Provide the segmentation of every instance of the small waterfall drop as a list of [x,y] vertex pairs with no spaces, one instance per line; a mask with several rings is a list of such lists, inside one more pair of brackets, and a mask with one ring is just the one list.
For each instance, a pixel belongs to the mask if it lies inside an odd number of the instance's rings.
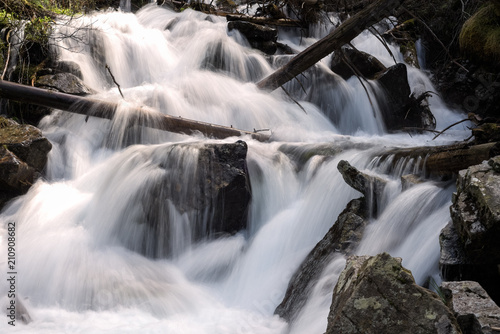
[[[290,278],[311,249],[323,237],[350,200],[362,196],[345,183],[336,166],[341,159],[357,167],[390,180],[377,217],[373,218],[356,253],[373,255],[385,251],[402,258],[420,285],[437,274],[438,232],[448,222],[452,185],[428,181],[403,191],[399,176],[413,170],[412,166],[389,172],[370,158],[383,146],[429,145],[431,135],[386,134],[376,102],[371,104],[361,84],[354,78],[345,81],[331,71],[326,58],[309,71],[307,85],[292,81],[284,86],[296,102],[284,91],[262,92],[254,84],[289,57],[277,55],[271,62],[261,53],[250,48],[240,33],[227,31],[225,19],[186,9],[179,14],[152,4],[133,14],[126,10],[85,15],[57,25],[52,38],[60,61],[74,62],[80,65],[84,83],[96,91],[95,98],[120,103],[115,120],[106,120],[55,111],[40,122],[40,127],[53,145],[44,177],[26,194],[11,202],[0,214],[0,235],[5,235],[7,222],[15,221],[18,227],[19,281],[18,290],[34,321],[14,328],[17,333],[97,332],[102,333],[184,333],[243,334],[324,333],[333,287],[346,262],[344,256],[335,256],[322,273],[299,316],[290,325],[273,313],[285,293]],[[176,192],[188,203],[198,165],[199,148],[206,143],[233,143],[240,138],[248,144],[247,164],[253,196],[249,209],[247,230],[217,238],[204,237],[213,213],[179,208],[173,201],[161,201],[165,192]],[[273,141],[264,144],[248,137],[214,140],[159,131],[129,124],[132,108],[144,105],[161,113],[249,130],[271,129]],[[360,49],[374,54],[387,66],[395,62],[374,36],[364,32],[352,42]],[[312,151],[304,162],[283,148],[292,144],[302,149],[321,144],[348,143],[332,155]],[[429,102],[441,129],[461,117],[434,96]],[[288,32],[279,36],[300,51],[328,32],[328,27],[317,28],[317,35],[301,39],[300,35]],[[408,68],[410,87],[432,90],[430,81],[420,70]],[[461,137],[460,128],[438,139],[435,145]],[[124,101],[105,66],[109,67],[123,91]],[[7,258],[4,238],[0,240],[0,257]],[[156,234],[169,235],[164,243],[156,242]],[[395,46],[390,47],[399,62],[403,59]],[[155,122],[144,113],[145,122]],[[7,296],[2,284],[0,296]],[[377,95],[376,88],[367,93]]]

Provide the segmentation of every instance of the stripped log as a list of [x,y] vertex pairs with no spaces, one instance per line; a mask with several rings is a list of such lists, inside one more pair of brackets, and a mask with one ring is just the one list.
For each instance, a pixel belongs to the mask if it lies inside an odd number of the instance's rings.
[[390,16],[392,11],[400,5],[405,0],[380,0],[363,9],[355,15],[345,21],[331,33],[291,59],[288,63],[257,83],[258,88],[268,90],[274,90],[289,81],[315,64],[320,60],[349,42],[353,39],[365,29],[378,22],[385,17]]
[[[0,97],[25,103],[38,105],[70,112],[107,119],[113,119],[116,112],[117,104],[79,96],[56,92],[0,80]],[[201,133],[205,136],[220,139],[236,136],[243,136],[248,135],[260,141],[265,141],[269,140],[269,135],[261,133],[239,130],[234,128],[167,115],[161,113],[153,109],[146,107],[134,107],[133,113],[129,118],[129,125],[139,125],[166,131],[191,135],[192,134]]]

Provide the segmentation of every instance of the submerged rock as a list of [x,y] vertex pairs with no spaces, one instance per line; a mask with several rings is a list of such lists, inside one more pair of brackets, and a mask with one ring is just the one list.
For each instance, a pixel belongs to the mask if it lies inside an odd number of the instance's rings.
[[334,290],[332,302],[328,319],[326,334],[343,333],[382,333],[386,334],[415,333],[461,333],[457,322],[452,313],[440,299],[438,295],[416,284],[410,271],[401,266],[401,259],[393,258],[386,253],[371,257],[367,256],[349,258],[346,267],[340,276]]
[[[153,164],[158,168],[156,173],[147,179],[136,192],[136,197],[130,199],[130,205],[140,208],[132,210],[136,215],[132,220],[142,227],[141,234],[142,242],[133,241],[129,244],[132,249],[151,257],[168,257],[175,251],[180,251],[184,242],[190,243],[206,238],[212,238],[227,234],[233,234],[246,228],[248,207],[251,197],[251,191],[246,162],[247,146],[245,142],[239,141],[235,143],[211,144],[196,143],[171,145],[157,147],[152,156],[138,156],[138,162],[150,163],[148,159],[158,159]],[[131,240],[130,236],[125,233],[120,237],[124,240]],[[130,220],[130,216],[123,219]]]
[[446,303],[454,313],[459,325],[463,333],[472,334],[484,334],[497,333],[500,329],[500,309],[493,301],[482,287],[477,282],[471,281],[463,281],[459,282],[443,282],[441,286],[441,290],[446,299]]
[[362,237],[365,228],[368,223],[366,200],[362,198],[350,201],[343,212],[339,216],[337,220],[324,237],[307,256],[293,276],[290,281],[284,299],[276,309],[274,313],[288,321],[292,321],[305,304],[310,293],[321,274],[332,258],[338,253],[346,255],[352,254]]

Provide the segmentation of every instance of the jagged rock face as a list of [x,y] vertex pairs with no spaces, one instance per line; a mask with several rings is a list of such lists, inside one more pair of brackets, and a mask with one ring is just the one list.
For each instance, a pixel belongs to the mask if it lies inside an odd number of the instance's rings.
[[444,280],[471,280],[478,281],[495,301],[500,301],[500,288],[498,284],[500,277],[498,266],[500,262],[500,246],[498,242],[500,235],[500,175],[498,168],[500,161],[500,155],[482,164],[473,166],[459,172],[457,183],[457,191],[453,197],[453,203],[450,209],[452,220],[441,232],[440,239],[441,251],[440,266]]
[[[493,170],[492,166],[486,162],[480,165],[472,166],[465,170],[460,171],[457,181],[457,192],[453,199],[453,204],[451,208],[451,214],[454,224],[464,248],[466,254],[470,260],[477,264],[484,263],[500,263],[500,245],[497,240],[500,240],[500,174]],[[496,157],[491,160],[493,165],[500,157]]]
[[362,237],[364,229],[368,223],[366,200],[362,198],[351,200],[347,205],[346,208],[339,216],[337,220],[324,237],[313,249],[302,263],[290,281],[284,299],[276,309],[274,313],[288,321],[292,321],[305,304],[310,293],[322,272],[336,253],[344,254],[350,255],[359,243]]
[[48,153],[52,147],[50,143],[42,134],[40,130],[30,125],[22,125],[10,119],[0,117],[0,206],[13,197],[26,193],[46,165]]
[[393,258],[386,253],[371,257],[349,257],[346,267],[340,276],[334,290],[331,308],[328,317],[328,323],[326,334],[351,333],[382,333],[386,334],[415,333],[461,333],[455,318],[451,312],[436,294],[415,284],[413,277],[410,271],[402,267],[400,259]]
[[496,332],[495,328],[500,328],[500,309],[488,295],[486,291],[477,282],[471,281],[461,281],[459,282],[443,282],[441,286],[441,290],[446,299],[446,303],[454,313],[461,328],[463,333],[472,334],[487,334]]

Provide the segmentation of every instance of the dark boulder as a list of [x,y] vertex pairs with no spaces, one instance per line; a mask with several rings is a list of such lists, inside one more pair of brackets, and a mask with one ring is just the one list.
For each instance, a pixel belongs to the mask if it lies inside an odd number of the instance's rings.
[[[346,80],[357,73],[352,72],[353,67],[359,71],[362,76],[368,79],[374,79],[378,73],[383,72],[387,69],[377,58],[365,52],[349,47],[344,47],[339,51],[335,52],[332,58],[330,67],[332,71],[339,75]],[[346,60],[350,64],[346,65]]]
[[443,282],[441,285],[441,291],[445,298],[447,304],[454,314],[463,333],[470,334],[484,334],[497,333],[500,329],[500,309],[493,301],[486,292],[477,282],[471,281],[461,281],[459,282]]
[[290,280],[284,299],[276,309],[274,313],[288,321],[292,321],[305,304],[310,293],[321,274],[330,261],[338,253],[346,255],[352,254],[362,237],[363,232],[368,222],[367,215],[366,200],[363,198],[351,200],[343,211],[339,216],[337,220],[324,237],[311,251]]
[[367,334],[374,333],[394,334],[407,333],[462,333],[453,315],[440,298],[433,292],[417,285],[410,271],[401,266],[401,259],[393,258],[386,253],[371,257],[349,257],[346,267],[340,276],[334,290],[328,321],[326,334],[341,333],[363,333]]
[[400,63],[390,67],[386,72],[379,76],[377,80],[384,94],[377,97],[379,103],[386,128],[390,131],[400,130],[406,128],[428,129],[433,130],[436,126],[434,117],[425,101],[426,97],[425,93],[418,96],[413,96],[408,82],[406,65]]
[[[129,199],[131,211],[137,215],[132,218],[142,229],[141,243],[136,241],[129,243],[132,249],[154,258],[171,256],[174,251],[179,251],[179,247],[174,247],[175,242],[185,242],[181,238],[189,238],[188,243],[229,234],[233,234],[246,228],[248,207],[251,197],[251,191],[246,162],[247,146],[245,142],[239,141],[235,143],[211,144],[194,143],[160,146],[153,149],[149,155],[139,155],[134,158],[139,163],[154,164],[157,171],[145,180],[136,192],[136,196]],[[132,238],[124,231],[120,238],[127,240]],[[123,221],[130,221],[130,213],[126,212]],[[183,227],[179,226],[179,221],[183,221]],[[183,218],[175,218],[179,213]]]
[[242,35],[246,37],[251,46],[262,51],[263,52],[271,55],[275,53],[277,49],[276,41],[277,39],[278,33],[277,29],[244,21],[230,21],[228,24],[228,30],[238,30]]

